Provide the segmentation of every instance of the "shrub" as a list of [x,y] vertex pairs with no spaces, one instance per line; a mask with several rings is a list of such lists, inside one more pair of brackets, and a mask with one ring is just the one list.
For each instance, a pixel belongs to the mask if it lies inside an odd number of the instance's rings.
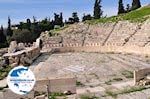
[[107,90],[106,91],[105,93],[109,96],[111,96],[115,98],[117,97],[117,93]]
[[105,93],[109,96],[115,97],[116,99],[117,95],[122,94],[126,94],[130,93],[144,90],[150,88],[150,87],[138,86],[133,86],[133,87],[122,89],[124,90],[115,91],[115,92],[108,90],[105,91]]
[[29,30],[25,29],[22,30],[18,29],[19,30],[15,30],[11,38],[11,40],[14,40],[18,42],[27,43],[31,43],[35,41],[37,37],[37,34],[33,33],[32,34]]
[[106,81],[105,84],[110,85],[111,85],[112,80],[108,80],[110,81]]
[[81,95],[80,98],[81,99],[100,99],[94,95],[95,96],[90,96],[86,94],[85,95]]
[[7,76],[9,72],[12,68],[11,66],[7,66],[7,67],[0,69],[0,80],[4,79],[6,76],[7,78]]
[[58,96],[62,96],[65,97],[65,94],[61,93],[51,93],[49,97],[49,99],[57,99]]
[[123,75],[127,78],[133,78],[133,72],[126,70],[122,72],[122,76]]
[[114,81],[122,81],[124,79],[120,78],[113,78]]
[[84,86],[84,84],[79,81],[76,81],[76,85],[79,86]]

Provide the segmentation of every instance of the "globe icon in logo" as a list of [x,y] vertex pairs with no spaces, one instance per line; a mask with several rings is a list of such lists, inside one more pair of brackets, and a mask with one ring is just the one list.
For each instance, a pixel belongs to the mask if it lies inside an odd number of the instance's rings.
[[14,68],[9,72],[7,79],[7,83],[10,89],[11,90],[15,93],[20,95],[24,95],[29,93],[33,88],[35,84],[35,77],[33,73],[29,68],[23,66],[19,66]]

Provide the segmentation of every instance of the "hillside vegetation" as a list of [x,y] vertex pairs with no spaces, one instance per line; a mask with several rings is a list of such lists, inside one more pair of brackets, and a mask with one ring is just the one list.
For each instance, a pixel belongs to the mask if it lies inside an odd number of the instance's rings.
[[90,24],[103,23],[112,22],[116,22],[124,20],[129,20],[131,22],[143,22],[149,18],[150,18],[150,6],[147,6],[140,8],[134,11],[128,12],[130,13],[122,14],[121,14],[117,16],[107,17],[108,18],[95,19],[86,21],[86,23]]
[[[142,7],[136,10],[132,11],[128,13],[117,15],[118,16],[105,17],[98,19],[94,19],[85,21],[84,23],[90,24],[92,25],[100,23],[104,23],[115,22],[127,20],[133,23],[133,22],[136,23],[141,23],[147,20],[148,19],[150,19],[150,6],[146,6]],[[64,27],[57,28],[50,31],[49,32],[50,36],[59,35],[60,33],[65,31],[66,32],[65,30],[71,31],[72,27],[73,29],[75,25],[76,28],[81,28],[79,24],[79,27],[76,27],[76,24],[68,25],[70,24],[65,24]]]

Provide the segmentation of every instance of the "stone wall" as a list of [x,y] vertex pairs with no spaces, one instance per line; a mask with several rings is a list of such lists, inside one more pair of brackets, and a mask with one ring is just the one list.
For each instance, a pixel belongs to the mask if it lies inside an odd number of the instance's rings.
[[29,94],[22,96],[23,95],[18,95],[14,93],[9,89],[5,89],[1,92],[0,93],[0,99],[34,99],[35,97],[35,92],[42,92],[47,93],[47,91],[54,93],[63,93],[67,91],[69,91],[73,94],[77,93],[76,92],[76,79],[73,77],[63,77],[59,78],[55,78],[47,80],[43,79],[45,80],[38,80],[37,79],[36,84],[33,89]]
[[81,51],[86,52],[95,52],[110,53],[132,53],[137,54],[150,55],[150,46],[144,47],[140,47],[135,45],[121,46],[120,46],[115,43],[111,43],[107,45],[103,46],[102,46],[98,43],[93,43],[83,46],[78,46],[78,44],[74,45],[69,45],[69,43],[67,47],[57,47],[59,48],[54,47],[52,48],[54,52],[83,52]]
[[23,63],[26,63],[31,64],[33,60],[37,58],[40,54],[40,48],[36,47],[29,47],[31,48],[27,48],[23,50],[15,52],[16,53],[7,53],[2,56],[9,59],[9,64],[13,66],[22,65],[26,65]]
[[64,77],[66,78],[56,78],[48,80],[38,80],[36,83],[35,88],[34,86],[34,91],[43,92],[47,92],[47,88],[49,91],[49,92],[64,93],[66,91],[70,91],[72,93],[76,93],[76,79],[71,77],[72,78],[68,77],[70,78]]
[[137,71],[134,71],[134,83],[135,85],[140,82],[140,80],[144,79],[144,77],[145,79],[147,75],[150,74],[150,68],[143,68],[145,69],[141,69]]

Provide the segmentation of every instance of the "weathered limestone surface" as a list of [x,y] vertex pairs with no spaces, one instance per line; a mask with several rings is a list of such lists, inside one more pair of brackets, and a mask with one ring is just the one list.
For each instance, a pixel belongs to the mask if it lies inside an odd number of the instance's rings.
[[0,99],[19,99],[23,98],[24,99],[29,99],[27,98],[32,99],[34,99],[34,92],[33,91],[31,92],[27,95],[21,96],[23,95],[18,95],[14,93],[9,89],[4,89],[3,92],[0,92]]
[[82,23],[70,25],[69,27],[64,29],[64,30],[59,31],[60,36],[56,37],[50,37],[46,36],[44,40],[43,38],[43,42],[45,42],[43,45],[43,50],[50,49],[50,48],[53,49],[58,48],[55,50],[60,51],[58,50],[69,51],[84,51],[101,52],[117,52],[126,53],[145,54],[150,54],[149,52],[150,39],[149,41],[150,35],[149,36],[150,30],[150,20],[148,20],[143,23],[131,23],[127,21],[121,21],[117,23],[109,23],[93,25],[84,24]]
[[8,49],[8,53],[12,53],[16,51],[18,46],[17,47],[17,42],[16,41],[12,41],[10,44],[10,45]]
[[39,48],[31,47],[32,48],[27,48],[24,50],[19,51],[14,53],[7,53],[3,55],[3,57],[7,57],[8,58],[10,63],[8,64],[17,65],[27,65],[24,63],[31,64],[34,59],[39,56],[40,52],[40,49]]
[[19,51],[20,50],[24,50],[25,49],[25,45],[23,43],[19,43],[18,46]]
[[122,45],[126,42],[127,42],[127,40],[130,36],[136,32],[138,28],[138,24],[134,23],[131,23],[127,21],[122,21],[124,22],[120,21],[115,25],[113,32],[112,30],[112,33],[109,38],[107,42],[108,44],[111,43],[117,43],[115,44],[119,43],[117,44]]
[[42,96],[38,96],[33,99],[46,99],[46,96],[44,95],[40,95]]
[[145,68],[143,69],[139,69],[141,70],[134,71],[134,81],[135,85],[141,85],[139,84],[144,85],[149,82],[150,82],[150,78],[149,80],[147,77],[150,73],[150,68]]
[[34,86],[34,91],[43,92],[47,92],[48,89],[50,91],[48,92],[57,93],[64,93],[66,91],[70,91],[72,93],[76,93],[76,79],[72,77],[69,78],[65,77],[61,78],[63,77],[58,77],[60,78],[46,79],[48,80],[44,79],[46,80],[42,79],[44,80],[38,80],[36,83],[35,88]]
[[8,50],[8,53],[4,54],[3,57],[7,59],[9,59],[9,64],[14,67],[15,66],[19,65],[28,66],[33,62],[33,60],[37,58],[40,54],[40,39],[38,39],[35,46],[29,47],[24,47],[26,46],[22,43],[17,44],[16,41],[12,41]]
[[145,24],[142,24],[140,28],[134,36],[129,40],[128,44],[131,44],[141,46],[143,47],[147,45],[150,41],[150,27],[149,29],[150,25],[150,20],[148,20],[143,23]]

